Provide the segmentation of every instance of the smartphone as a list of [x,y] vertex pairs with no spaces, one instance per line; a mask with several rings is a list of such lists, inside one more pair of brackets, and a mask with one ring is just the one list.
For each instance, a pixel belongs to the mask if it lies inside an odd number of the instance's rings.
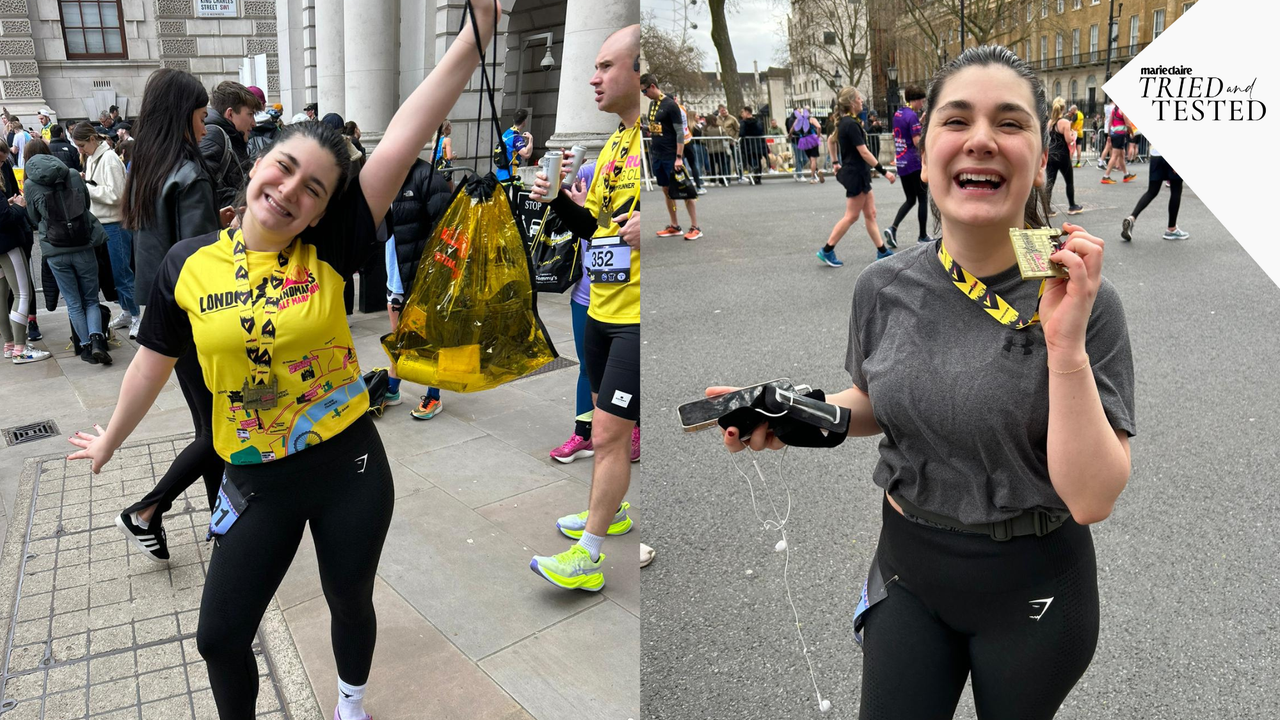
[[677,410],[682,427],[687,432],[693,432],[716,426],[719,419],[730,412],[742,408],[751,406],[764,392],[767,387],[788,391],[795,391],[790,381],[785,378],[743,388],[717,396],[697,400],[680,405]]

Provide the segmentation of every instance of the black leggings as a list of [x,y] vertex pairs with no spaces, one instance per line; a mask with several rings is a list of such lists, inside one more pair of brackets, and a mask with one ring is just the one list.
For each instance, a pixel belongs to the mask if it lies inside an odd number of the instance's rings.
[[215,452],[212,436],[212,395],[206,385],[194,345],[177,360],[175,374],[191,413],[196,435],[193,441],[177,456],[156,486],[138,502],[126,509],[125,513],[132,513],[157,504],[151,523],[160,522],[163,514],[169,510],[176,499],[198,478],[203,477],[210,506],[212,507],[223,473],[225,463]]
[[1066,184],[1066,191],[1069,207],[1075,206],[1073,166],[1069,155],[1057,157],[1051,154],[1048,159],[1046,170],[1046,184],[1044,190],[1044,201],[1047,215],[1058,173],[1061,172]]
[[250,501],[246,510],[218,542],[208,569],[200,610],[197,647],[206,664],[220,720],[247,720],[254,717],[259,678],[251,646],[268,604],[289,567],[308,523],[314,540],[323,591],[331,613],[331,635],[339,679],[351,685],[363,685],[367,681],[376,640],[376,617],[373,604],[374,579],[395,503],[392,477],[385,451],[372,421],[365,415],[332,439],[278,461],[257,465],[227,465],[227,475]]
[[984,535],[960,533],[922,525],[902,517],[886,502],[877,558],[889,595],[866,611],[860,719],[951,719],[969,674],[979,720],[1035,720],[1052,718],[1093,657],[1099,631],[1099,607],[1095,559],[1090,531],[1070,520],[1044,537],[1024,536],[1000,543]]
[[927,236],[928,188],[927,184],[921,180],[921,175],[919,171],[899,176],[907,199],[899,208],[895,217],[892,227],[897,229],[912,207],[916,205],[918,219],[920,228],[918,238],[923,238]]
[[1149,182],[1147,190],[1140,198],[1131,216],[1136,219],[1152,200],[1157,196],[1164,181],[1169,181],[1171,193],[1168,209],[1168,227],[1176,227],[1181,197],[1183,189],[1183,180],[1168,164],[1162,156],[1152,155],[1149,170]]

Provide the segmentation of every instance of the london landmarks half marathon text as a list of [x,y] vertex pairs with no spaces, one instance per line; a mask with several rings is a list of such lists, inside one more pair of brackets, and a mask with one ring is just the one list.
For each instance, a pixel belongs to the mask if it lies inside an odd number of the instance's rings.
[[[1262,101],[1253,99],[1256,78],[1244,86],[1229,86],[1219,77],[1194,75],[1192,69],[1184,66],[1166,67],[1143,67],[1141,73],[1142,97],[1151,100],[1158,113],[1157,120],[1192,121],[1257,121],[1265,117],[1266,107]],[[1247,96],[1243,98],[1224,99],[1223,94]]]

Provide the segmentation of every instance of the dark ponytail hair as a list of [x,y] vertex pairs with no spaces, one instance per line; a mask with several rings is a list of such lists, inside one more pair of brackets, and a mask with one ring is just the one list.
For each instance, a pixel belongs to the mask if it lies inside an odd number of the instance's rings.
[[133,166],[126,179],[123,202],[124,226],[135,231],[151,224],[155,218],[155,202],[167,177],[187,159],[202,167],[197,138],[193,134],[191,118],[194,112],[208,105],[209,99],[207,91],[195,76],[180,70],[165,68],[152,73],[146,84],[141,108],[133,124],[136,144],[133,150]]
[[[920,147],[924,148],[934,109],[945,83],[954,75],[965,68],[995,66],[1009,68],[1027,83],[1032,95],[1034,104],[1033,112],[1039,123],[1042,150],[1048,146],[1048,104],[1043,83],[1032,69],[1012,51],[1002,45],[984,45],[970,48],[941,68],[934,75],[928,87],[925,109],[927,122],[922,125]],[[1047,218],[1041,212],[1041,192],[1033,185],[1024,210],[1024,223],[1034,227],[1047,226]],[[941,234],[941,212],[930,197],[930,205],[935,234]]]

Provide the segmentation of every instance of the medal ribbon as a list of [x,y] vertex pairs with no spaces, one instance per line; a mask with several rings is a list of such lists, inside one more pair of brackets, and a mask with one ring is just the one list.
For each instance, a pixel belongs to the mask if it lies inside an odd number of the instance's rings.
[[[628,131],[623,124],[619,126],[620,131],[606,153],[602,153],[602,157],[613,156],[612,173],[601,173],[600,182],[603,184],[599,214],[597,220],[598,227],[607,229],[612,223],[613,207],[612,209],[613,194],[619,180],[625,171],[626,161],[631,146],[639,137],[639,118]],[[635,211],[637,203],[633,203],[627,214],[628,220]]]
[[947,252],[943,242],[939,240],[937,257],[949,274],[954,285],[969,298],[980,305],[995,320],[1016,330],[1025,329],[1040,322],[1038,311],[1039,300],[1045,291],[1045,280],[1041,281],[1037,298],[1037,308],[1030,319],[1022,320],[1017,310],[997,294],[989,289],[981,280],[965,271]]
[[275,266],[262,287],[263,303],[262,322],[258,323],[248,267],[247,250],[242,233],[238,231],[233,235],[230,230],[222,230],[222,239],[231,242],[240,325],[244,334],[246,353],[249,360],[251,385],[266,385],[271,376],[271,358],[276,332],[274,318],[277,312],[288,265],[297,241],[291,242],[289,246],[278,253]]

